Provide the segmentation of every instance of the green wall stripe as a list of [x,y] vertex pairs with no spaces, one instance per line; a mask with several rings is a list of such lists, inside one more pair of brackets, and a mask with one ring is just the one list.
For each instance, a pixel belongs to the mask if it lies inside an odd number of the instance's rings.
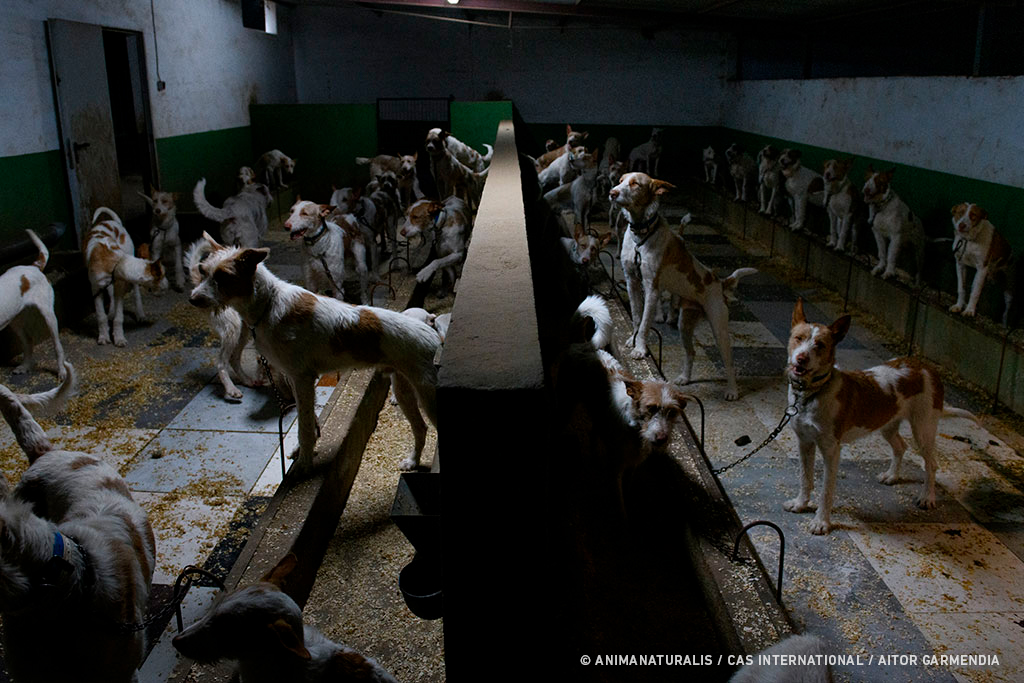
[[[6,157],[0,157],[0,239],[11,241],[24,239],[23,231],[27,228],[37,229],[54,222],[62,222],[70,226],[69,203],[61,154],[58,150],[46,152]],[[62,248],[74,248],[73,229],[65,233],[69,243],[58,245]]]
[[204,176],[207,180],[207,197],[211,199],[227,197],[234,193],[238,169],[244,165],[252,165],[255,161],[252,152],[251,127],[238,127],[157,139],[156,144],[161,173],[161,190],[182,192],[182,205],[191,209],[191,195],[196,182]]
[[486,150],[482,143],[494,145],[498,124],[503,120],[511,120],[513,116],[512,105],[511,101],[455,102],[450,103],[451,133],[458,139],[483,154]]

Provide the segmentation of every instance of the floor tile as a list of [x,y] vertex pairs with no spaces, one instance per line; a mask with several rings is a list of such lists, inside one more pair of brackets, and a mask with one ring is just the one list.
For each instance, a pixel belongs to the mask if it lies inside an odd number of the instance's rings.
[[[171,642],[173,636],[177,634],[176,617],[172,616],[170,622],[166,627],[139,671],[139,683],[159,683],[169,679],[175,667],[181,659]],[[219,589],[193,586],[188,592],[181,604],[182,618],[185,628],[194,623],[207,614],[218,598]]]
[[933,645],[936,655],[996,655],[1000,664],[971,665],[967,663],[948,667],[958,680],[982,683],[995,682],[1015,683],[1024,680],[1024,663],[1018,654],[1024,650],[1024,611],[1010,613],[914,614],[913,618],[921,630]]
[[[278,428],[279,409],[275,398],[270,387],[242,388],[243,397],[237,401],[228,401],[224,400],[219,382],[209,382],[167,425],[168,429],[206,430],[248,432],[276,432]],[[296,417],[292,413],[286,417],[286,426]]]

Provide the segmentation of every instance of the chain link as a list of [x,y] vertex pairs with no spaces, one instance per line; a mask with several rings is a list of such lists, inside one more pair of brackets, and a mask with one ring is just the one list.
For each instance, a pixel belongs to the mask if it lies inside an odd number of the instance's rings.
[[216,582],[223,591],[224,583],[215,575],[208,571],[193,565],[189,565],[184,568],[176,580],[171,600],[157,611],[144,618],[142,621],[133,623],[119,622],[115,624],[115,629],[118,633],[127,634],[135,633],[146,630],[153,624],[163,620],[174,610],[176,610],[193,584],[193,580],[189,578],[187,583],[182,583],[186,576],[190,574],[201,574]]
[[746,461],[765,447],[775,439],[787,425],[792,418],[800,411],[795,402],[788,406],[779,424],[768,436],[764,441],[753,450],[735,461],[719,468],[712,469],[712,473],[717,476]]

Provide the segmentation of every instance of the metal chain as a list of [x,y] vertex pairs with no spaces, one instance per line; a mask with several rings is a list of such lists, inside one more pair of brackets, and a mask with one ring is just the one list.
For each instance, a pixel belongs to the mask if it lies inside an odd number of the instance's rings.
[[182,570],[175,582],[171,600],[156,612],[149,615],[139,622],[133,623],[120,622],[115,625],[117,633],[128,634],[135,633],[146,630],[153,624],[165,619],[172,611],[177,609],[192,585],[192,581],[190,577],[186,585],[182,585],[183,579],[189,574],[197,573],[203,575],[217,583],[223,591],[225,586],[220,578],[208,571],[193,565],[189,565]]
[[737,460],[722,467],[712,470],[712,473],[717,476],[746,461],[765,447],[777,437],[790,421],[799,411],[796,402],[788,406],[779,424],[768,436],[764,441],[753,450]]

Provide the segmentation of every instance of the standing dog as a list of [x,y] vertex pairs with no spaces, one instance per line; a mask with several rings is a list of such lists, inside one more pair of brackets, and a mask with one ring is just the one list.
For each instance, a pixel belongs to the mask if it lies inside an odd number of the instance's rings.
[[769,144],[762,148],[758,154],[758,185],[759,213],[771,216],[776,215],[778,191],[784,184],[784,180],[779,162],[780,153],[778,149]]
[[337,209],[336,217],[340,219],[341,215],[349,215],[355,222],[363,237],[363,241],[368,252],[369,257],[369,265],[376,279],[379,272],[381,250],[377,246],[377,236],[380,235],[384,244],[382,248],[386,246],[386,239],[382,224],[378,222],[376,205],[369,197],[364,196],[362,188],[345,187],[340,189],[334,188],[329,203]]
[[399,157],[384,155],[379,155],[373,158],[359,157],[355,159],[357,165],[370,165],[370,179],[376,179],[388,171],[395,173],[398,181],[399,198],[402,212],[406,210],[411,203],[423,197],[416,172],[416,167],[418,156],[418,152],[412,155],[404,155]]
[[[125,629],[141,622],[145,615],[155,562],[155,540],[145,511],[134,501],[123,478],[110,465],[92,455],[55,449],[17,395],[0,385],[0,409],[31,464],[14,489],[0,500],[0,610],[3,614],[5,665],[13,680],[28,683],[71,681],[86,683],[136,683],[137,669],[145,654],[145,631]],[[60,388],[43,395],[42,407],[51,407],[72,393],[75,373],[68,363]]]
[[652,131],[650,139],[646,142],[633,148],[628,157],[630,171],[642,171],[653,176],[659,175],[660,165],[660,159],[662,155],[662,146],[663,128],[655,127]]
[[702,153],[705,176],[705,181],[715,186],[717,179],[718,163],[716,157],[716,152],[712,146],[707,146]]
[[915,285],[920,285],[922,275],[925,243],[925,234],[921,219],[912,213],[908,205],[892,191],[891,181],[895,168],[885,171],[875,171],[869,166],[866,181],[862,189],[864,202],[869,206],[870,219],[877,246],[879,263],[872,269],[872,274],[879,275],[885,280],[894,276],[899,250],[906,244],[914,249],[917,268],[915,278]]
[[[546,192],[572,181],[582,170],[588,162],[589,157],[584,146],[578,146],[557,158],[546,168],[537,175],[542,191]],[[594,157],[596,159],[596,149]]]
[[[944,389],[938,373],[909,358],[896,359],[864,371],[844,372],[835,366],[835,349],[849,331],[850,315],[842,316],[829,326],[808,322],[804,315],[802,299],[798,299],[793,312],[786,373],[788,384],[788,402],[797,412],[790,423],[799,440],[801,481],[799,496],[785,502],[783,508],[791,512],[817,511],[810,530],[815,535],[827,534],[831,527],[830,514],[833,503],[841,446],[878,430],[893,449],[889,468],[878,476],[878,482],[889,485],[897,483],[906,443],[899,433],[900,423],[908,421],[925,465],[925,481],[917,501],[918,508],[929,509],[935,508],[935,437],[939,419],[949,417],[976,418],[966,411],[944,406]],[[825,470],[818,507],[810,502],[813,488],[815,446],[821,453]]]
[[633,358],[642,358],[647,354],[646,337],[654,315],[660,290],[666,290],[681,297],[683,309],[679,319],[679,328],[685,351],[682,373],[672,382],[683,384],[689,383],[694,356],[693,333],[698,322],[705,316],[710,324],[726,370],[726,400],[735,400],[739,394],[734,371],[728,325],[728,299],[733,297],[739,278],[758,272],[751,268],[741,268],[721,280],[689,253],[682,238],[671,231],[666,220],[660,214],[660,196],[675,186],[663,181],[653,179],[642,173],[628,173],[610,192],[610,199],[619,205],[628,224],[621,252],[621,260],[626,279],[634,326]]
[[[432,129],[426,143],[426,149],[430,158],[430,165],[440,200],[454,195],[463,200],[473,211],[477,207],[488,170],[482,159],[490,160],[494,150],[488,145],[489,150],[486,157],[482,157],[473,150],[439,129]],[[477,161],[471,166],[461,161],[454,150],[464,149],[476,155]],[[478,166],[484,166],[479,171],[474,169]]]
[[822,176],[802,165],[802,151],[788,148],[783,150],[779,158],[779,164],[785,180],[785,188],[789,195],[792,203],[792,219],[790,225],[792,230],[796,231],[805,229],[807,205],[809,201],[822,206],[822,193],[824,189],[824,182]]
[[179,226],[176,217],[176,202],[179,197],[179,193],[162,192],[151,186],[149,197],[143,193],[138,193],[150,207],[152,212],[152,218],[150,231],[151,243],[151,256],[156,260],[165,261],[165,252],[171,255],[174,265],[174,281],[173,285],[176,291],[183,291],[185,280],[183,267],[182,248],[179,233]]
[[538,173],[545,169],[559,157],[574,148],[583,145],[588,136],[588,132],[578,131],[573,131],[570,125],[566,124],[566,134],[567,138],[566,143],[546,152],[535,160]]
[[255,170],[260,181],[271,189],[287,187],[285,181],[286,177],[290,178],[294,173],[297,160],[289,157],[279,150],[275,149],[263,154],[257,162]]
[[734,142],[725,152],[726,158],[729,164],[730,175],[733,179],[735,187],[735,193],[734,200],[744,202],[748,201],[748,188],[756,176],[757,170],[757,163]]
[[484,155],[462,142],[446,131],[439,128],[434,128],[429,131],[424,145],[432,158],[437,155],[442,147],[450,153],[457,160],[467,168],[478,173],[485,171],[493,156],[493,146],[483,143],[488,152]]
[[244,247],[255,247],[259,245],[268,228],[267,208],[273,199],[267,186],[261,183],[244,184],[239,192],[225,200],[222,208],[213,207],[205,198],[205,177],[197,182],[193,192],[193,198],[197,208],[203,216],[220,224],[220,238],[227,244]]
[[330,641],[314,627],[303,624],[302,610],[282,588],[299,560],[290,552],[258,583],[236,590],[224,598],[205,616],[173,639],[173,646],[185,656],[202,663],[212,663],[222,659],[237,661],[240,683],[342,683],[358,681],[368,683],[398,683],[395,679],[375,661],[344,645]]
[[19,341],[23,356],[22,362],[14,370],[15,374],[25,373],[34,367],[34,340],[25,326],[26,321],[21,314],[28,308],[35,308],[41,315],[49,330],[55,347],[59,380],[64,381],[65,365],[65,354],[60,340],[57,320],[54,311],[54,293],[51,285],[43,273],[48,261],[49,251],[32,230],[25,230],[38,250],[38,256],[31,266],[15,266],[0,275],[0,291],[3,295],[0,299],[0,329],[9,326]]
[[[104,306],[104,292],[110,297],[110,315],[113,319],[113,341],[115,346],[122,347],[127,343],[123,330],[124,298],[129,288],[133,288],[137,320],[145,320],[140,289],[141,284],[153,290],[165,290],[168,286],[160,260],[147,260],[134,256],[134,245],[116,213],[105,207],[100,207],[93,214],[93,225],[85,237],[83,251],[96,311],[98,331],[97,343],[103,345],[111,343],[111,334],[108,325],[108,314]],[[98,220],[105,212],[110,218],[104,221]]]
[[239,170],[237,180],[237,188],[240,189],[247,185],[254,184],[256,181],[256,175],[254,170],[248,166],[242,166]]
[[407,213],[401,233],[403,237],[410,238],[418,234],[425,237],[430,230],[433,234],[432,239],[434,246],[434,260],[424,266],[415,276],[419,283],[430,282],[438,271],[442,271],[442,296],[447,296],[447,284],[454,286],[466,254],[472,223],[469,210],[465,203],[457,197],[450,197],[443,203],[426,200],[421,200],[413,204]]
[[[1011,251],[1010,244],[991,224],[984,209],[972,203],[963,203],[952,207],[952,219],[954,231],[953,251],[956,261],[958,294],[957,301],[949,310],[954,313],[960,313],[973,318],[985,281],[997,275],[1005,275],[1010,263]],[[1002,321],[1006,327],[1013,297],[1013,290],[1008,281],[1004,289],[1004,311]],[[969,299],[966,290],[966,267],[976,268]]]
[[346,221],[347,215],[341,215],[336,223],[334,219],[335,206],[321,205],[300,199],[291,208],[289,217],[282,226],[289,232],[291,240],[301,240],[305,288],[312,292],[331,291],[337,300],[344,301],[345,261],[347,252],[352,255],[359,278],[363,301],[369,301],[366,250],[361,232],[353,223]]
[[304,472],[312,466],[318,430],[314,409],[315,385],[319,374],[351,368],[382,367],[394,371],[396,393],[401,409],[411,425],[414,437],[414,448],[401,464],[401,469],[410,470],[417,466],[425,443],[426,425],[420,413],[420,405],[432,423],[436,424],[436,370],[432,362],[439,343],[437,333],[426,325],[390,310],[366,306],[355,306],[317,295],[277,278],[262,263],[269,253],[268,249],[241,249],[217,245],[209,235],[204,235],[212,247],[203,281],[193,289],[189,302],[201,308],[230,306],[239,312],[243,321],[253,333],[257,350],[287,376],[293,389],[298,409],[299,447],[295,468]]
[[857,190],[853,186],[849,176],[854,159],[837,160],[832,159],[825,162],[823,175],[826,197],[825,203],[829,221],[829,236],[826,245],[838,251],[846,250],[847,238],[850,238],[849,253],[857,253],[858,226],[865,218],[865,207]]

